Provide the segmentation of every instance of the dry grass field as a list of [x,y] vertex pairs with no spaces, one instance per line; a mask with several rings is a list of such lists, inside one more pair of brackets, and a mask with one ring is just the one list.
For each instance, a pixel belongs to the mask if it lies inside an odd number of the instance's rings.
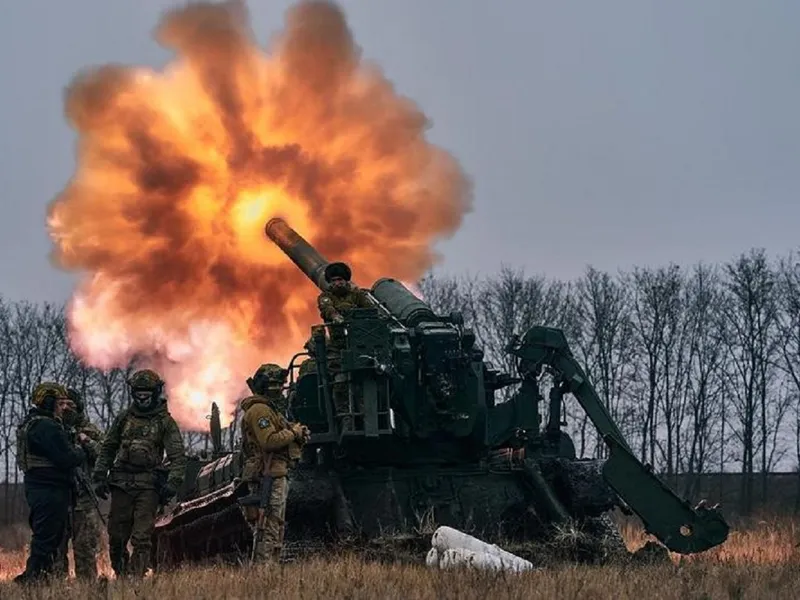
[[[368,563],[346,556],[300,561],[274,568],[189,567],[134,583],[113,580],[91,586],[70,581],[38,589],[24,590],[7,581],[24,568],[25,552],[0,553],[0,598],[39,598],[43,599],[90,598],[156,598],[163,600],[190,598],[194,600],[262,598],[422,598],[427,599],[548,598],[638,598],[661,599],[724,598],[800,599],[800,522],[789,519],[765,519],[736,525],[725,545],[704,554],[682,559],[673,555],[670,561],[656,565],[626,564],[599,566],[555,565],[519,575],[462,570],[454,571],[429,570],[423,566]],[[623,532],[630,551],[638,549],[647,541],[639,528],[624,523]],[[109,574],[108,564],[101,558],[102,572]]]

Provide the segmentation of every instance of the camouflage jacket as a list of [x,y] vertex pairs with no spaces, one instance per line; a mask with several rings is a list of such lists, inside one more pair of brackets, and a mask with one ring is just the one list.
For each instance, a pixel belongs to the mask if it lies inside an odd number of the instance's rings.
[[[89,420],[88,416],[84,413],[80,414],[76,423],[65,426],[71,440],[74,445],[80,445],[86,454],[87,458],[87,463],[82,466],[83,471],[89,476],[96,462],[97,457],[102,445],[103,432]],[[79,444],[78,438],[81,433],[85,435],[90,439],[86,444]]]
[[253,395],[242,400],[241,407],[244,413],[241,420],[242,440],[242,449],[244,460],[243,479],[247,481],[257,481],[261,477],[265,461],[270,460],[269,474],[275,477],[285,476],[293,462],[300,458],[301,448],[290,426],[292,426],[274,406],[269,398],[259,395]]
[[183,483],[186,460],[184,443],[179,429],[174,419],[167,410],[166,400],[162,400],[156,408],[145,412],[132,405],[115,419],[108,431],[102,445],[93,473],[93,480],[101,480],[108,477],[109,484],[126,489],[158,489],[156,471],[162,468],[165,452],[168,464],[167,484],[177,491]]
[[[341,318],[350,310],[356,308],[368,308],[372,306],[364,290],[350,283],[346,294],[338,295],[331,292],[323,292],[318,297],[318,306],[321,318],[327,323],[332,323]],[[345,341],[345,334],[343,328],[334,326],[329,329],[330,343],[331,349],[344,347]]]
[[326,322],[333,322],[337,316],[342,317],[344,313],[354,308],[368,308],[372,306],[368,298],[366,291],[350,283],[349,288],[346,294],[338,295],[328,291],[321,293],[318,297],[317,303],[321,318]]

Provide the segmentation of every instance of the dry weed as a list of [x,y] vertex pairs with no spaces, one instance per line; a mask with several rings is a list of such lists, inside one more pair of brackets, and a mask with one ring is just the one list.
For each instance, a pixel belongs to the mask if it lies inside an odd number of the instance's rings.
[[[271,568],[189,567],[134,583],[119,581],[89,585],[70,581],[39,589],[21,590],[11,583],[0,583],[0,597],[42,599],[91,598],[156,598],[163,600],[186,598],[197,600],[224,598],[231,600],[250,598],[419,598],[423,599],[548,598],[634,598],[673,599],[700,598],[800,598],[800,557],[797,546],[797,523],[786,518],[736,524],[726,545],[690,558],[673,556],[673,562],[659,565],[617,565],[604,567],[563,565],[518,575],[469,571],[437,571],[418,566],[366,563],[351,556],[303,561]],[[3,578],[8,579],[22,569],[25,555],[17,552],[1,554]],[[634,551],[649,541],[642,531],[629,524],[623,524],[622,530],[629,548]],[[105,572],[107,564],[100,564]]]

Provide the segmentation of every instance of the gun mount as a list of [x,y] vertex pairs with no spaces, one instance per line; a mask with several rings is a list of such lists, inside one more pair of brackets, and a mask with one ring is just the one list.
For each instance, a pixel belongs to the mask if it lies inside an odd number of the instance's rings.
[[[730,528],[717,508],[683,501],[644,464],[637,459],[559,330],[537,325],[509,341],[506,351],[517,362],[513,374],[491,368],[459,313],[440,315],[397,280],[382,277],[367,290],[372,307],[347,310],[343,322],[313,326],[309,352],[298,352],[289,363],[290,379],[287,389],[291,418],[308,425],[313,433],[299,465],[293,471],[287,507],[287,541],[316,539],[329,543],[354,532],[369,539],[391,532],[410,534],[427,519],[471,533],[490,542],[496,539],[531,540],[549,536],[557,523],[570,521],[603,541],[603,556],[628,552],[608,514],[616,507],[640,517],[647,531],[673,552],[695,554],[725,542]],[[178,506],[156,524],[156,535],[172,560],[247,548],[250,534],[239,500],[248,492],[241,479],[241,455],[233,451],[202,467]],[[265,233],[321,291],[327,289],[323,271],[331,263],[281,219],[271,219]],[[564,429],[563,403],[568,395],[577,400],[607,446],[607,460],[577,458],[573,441]],[[327,340],[336,327],[347,342],[341,354],[339,373],[347,385],[354,430],[340,432],[335,424],[327,359]],[[501,397],[496,392],[515,384]],[[541,388],[550,385],[546,400]]]

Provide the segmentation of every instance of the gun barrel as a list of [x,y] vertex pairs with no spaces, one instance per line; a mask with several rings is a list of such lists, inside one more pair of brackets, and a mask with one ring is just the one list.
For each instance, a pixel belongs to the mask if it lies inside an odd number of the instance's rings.
[[328,288],[324,278],[324,270],[330,263],[280,217],[270,219],[265,227],[265,233],[297,266],[320,290],[324,291]]
[[391,278],[381,278],[372,286],[372,294],[392,315],[405,325],[412,327],[424,321],[439,321],[430,306],[418,298],[400,282]]

